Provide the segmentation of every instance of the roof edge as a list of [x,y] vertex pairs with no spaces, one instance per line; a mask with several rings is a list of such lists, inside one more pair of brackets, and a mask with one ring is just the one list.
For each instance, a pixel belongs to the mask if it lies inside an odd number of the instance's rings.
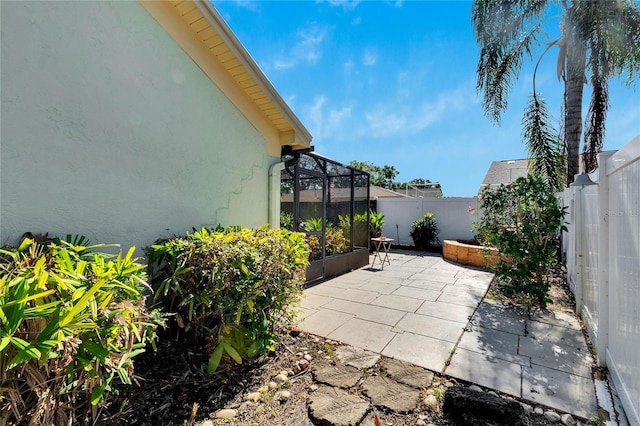
[[203,14],[216,28],[220,35],[239,60],[246,68],[274,104],[289,121],[295,132],[296,136],[295,141],[307,146],[311,144],[312,136],[303,124],[280,95],[260,67],[253,59],[247,50],[237,37],[213,4],[205,0],[194,0],[194,2]]

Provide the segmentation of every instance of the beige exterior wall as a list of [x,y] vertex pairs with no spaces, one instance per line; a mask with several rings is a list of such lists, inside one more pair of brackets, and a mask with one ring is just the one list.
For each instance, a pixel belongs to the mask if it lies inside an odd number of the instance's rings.
[[209,224],[258,226],[268,221],[268,170],[279,158],[268,154],[265,139],[158,24],[137,2],[1,2],[2,56],[0,175],[0,244],[14,244],[25,231],[55,234],[84,234],[94,242],[116,243],[141,248],[157,239]]

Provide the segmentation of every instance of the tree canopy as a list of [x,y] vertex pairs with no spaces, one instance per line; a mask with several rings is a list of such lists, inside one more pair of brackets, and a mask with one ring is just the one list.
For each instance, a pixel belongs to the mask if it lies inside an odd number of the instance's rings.
[[[566,174],[566,184],[571,183],[579,168],[579,147],[584,133],[584,147],[583,161],[586,171],[592,171],[596,166],[596,154],[602,150],[608,106],[608,79],[617,75],[629,83],[640,77],[640,4],[632,0],[554,0],[473,0],[472,21],[476,38],[481,48],[477,69],[477,90],[483,92],[483,104],[486,115],[498,123],[508,104],[508,94],[519,74],[526,58],[533,59],[539,54],[537,47],[547,45],[541,56],[556,47],[558,54],[556,70],[559,79],[564,80],[562,132],[554,128],[544,100],[536,91],[534,71],[532,96],[523,118],[523,137],[533,160],[533,169],[555,186],[560,186]],[[552,19],[559,19],[561,35],[550,43],[544,27]],[[582,128],[582,100],[584,88],[588,83],[591,89],[590,105],[586,115],[584,132]]]

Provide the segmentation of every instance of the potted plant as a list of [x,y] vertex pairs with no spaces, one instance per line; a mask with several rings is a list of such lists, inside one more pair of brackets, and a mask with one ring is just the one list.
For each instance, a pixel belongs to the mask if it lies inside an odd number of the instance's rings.
[[416,250],[421,250],[425,251],[436,245],[440,245],[440,241],[438,237],[439,231],[437,224],[431,212],[428,212],[421,218],[413,222],[410,232],[410,236],[412,237]]
[[370,209],[369,217],[370,231],[370,236],[373,238],[381,237],[383,235],[383,231],[385,222],[383,213],[377,213]]

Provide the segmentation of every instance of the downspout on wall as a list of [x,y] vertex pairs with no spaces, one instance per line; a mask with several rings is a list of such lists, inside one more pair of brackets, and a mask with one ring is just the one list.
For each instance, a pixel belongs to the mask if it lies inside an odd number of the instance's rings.
[[268,218],[269,226],[273,229],[280,229],[280,212],[281,206],[280,202],[281,200],[280,196],[281,182],[280,175],[281,177],[281,172],[285,167],[285,162],[279,162],[270,166],[269,171],[269,183],[268,206]]

